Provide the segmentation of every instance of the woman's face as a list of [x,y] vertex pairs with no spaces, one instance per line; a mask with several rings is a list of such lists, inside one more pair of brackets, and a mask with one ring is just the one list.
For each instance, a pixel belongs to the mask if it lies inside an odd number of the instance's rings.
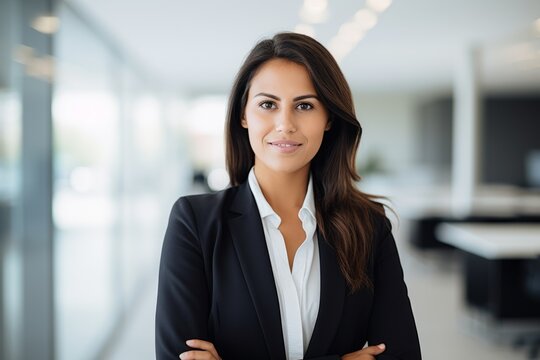
[[290,61],[282,59],[272,59],[262,64],[252,79],[244,114],[241,123],[248,131],[250,144],[255,154],[255,166],[258,173],[265,172],[271,172],[292,173],[309,170],[309,164],[320,148],[325,130],[328,130],[328,116],[325,108],[318,98],[313,84],[305,67]]

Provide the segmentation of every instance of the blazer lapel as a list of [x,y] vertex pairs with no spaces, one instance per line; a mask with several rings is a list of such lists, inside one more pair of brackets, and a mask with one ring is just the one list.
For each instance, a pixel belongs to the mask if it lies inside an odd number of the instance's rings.
[[233,242],[250,295],[254,304],[265,339],[271,359],[286,359],[282,330],[279,302],[270,260],[265,240],[263,227],[255,200],[247,182],[240,185],[231,205],[231,210],[234,214],[229,219],[230,231]]
[[305,358],[326,355],[336,334],[341,319],[347,288],[337,262],[337,258],[335,252],[318,231],[317,233],[319,246],[321,290],[319,311],[312,336],[309,345],[305,354]]

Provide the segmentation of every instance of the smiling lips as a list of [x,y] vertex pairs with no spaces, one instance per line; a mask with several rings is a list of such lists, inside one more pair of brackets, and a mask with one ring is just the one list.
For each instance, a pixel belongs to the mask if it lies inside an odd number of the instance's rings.
[[301,143],[289,140],[278,140],[274,141],[271,141],[267,143],[273,148],[283,153],[290,153],[294,152],[302,145]]

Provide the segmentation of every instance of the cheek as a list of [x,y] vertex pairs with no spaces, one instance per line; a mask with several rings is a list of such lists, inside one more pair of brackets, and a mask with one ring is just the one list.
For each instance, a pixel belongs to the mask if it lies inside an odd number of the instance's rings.
[[312,138],[311,151],[313,154],[314,155],[318,152],[321,146],[324,134],[325,133],[315,133]]
[[248,130],[249,141],[252,148],[256,153],[257,151],[257,150],[260,146],[260,138],[258,132],[257,132],[252,128],[254,127],[249,127]]
[[326,120],[322,119],[308,128],[304,132],[306,135],[311,141],[311,146],[314,147],[319,148],[322,142],[323,137],[324,137],[326,126]]
[[252,120],[248,122],[248,135],[251,146],[255,153],[264,146],[264,142],[267,135],[269,131],[263,122],[257,121]]
[[268,133],[272,131],[271,121],[268,119],[266,119],[262,116],[252,113],[246,112],[246,122],[248,126],[247,130],[248,130],[250,141],[259,140],[259,143],[262,139],[261,138],[265,137]]

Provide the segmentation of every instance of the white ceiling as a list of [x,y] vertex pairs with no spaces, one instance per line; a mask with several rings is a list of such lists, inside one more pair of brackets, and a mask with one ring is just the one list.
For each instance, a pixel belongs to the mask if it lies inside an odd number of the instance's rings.
[[[443,91],[451,88],[454,59],[458,53],[471,46],[481,46],[483,53],[482,70],[485,86],[490,89],[540,89],[540,30],[534,31],[534,21],[540,18],[540,0],[394,0],[389,9],[380,16],[377,24],[342,62],[342,69],[355,91]],[[302,5],[302,0],[278,1],[240,0],[219,1],[201,0],[193,1],[171,0],[71,0],[73,4],[108,34],[155,79],[164,84],[185,92],[226,91],[247,52],[260,38],[270,36],[276,31],[291,30],[300,22],[299,11]],[[329,19],[324,23],[315,26],[316,38],[326,46],[344,22],[352,18],[355,12],[365,5],[365,1],[329,0]]]

